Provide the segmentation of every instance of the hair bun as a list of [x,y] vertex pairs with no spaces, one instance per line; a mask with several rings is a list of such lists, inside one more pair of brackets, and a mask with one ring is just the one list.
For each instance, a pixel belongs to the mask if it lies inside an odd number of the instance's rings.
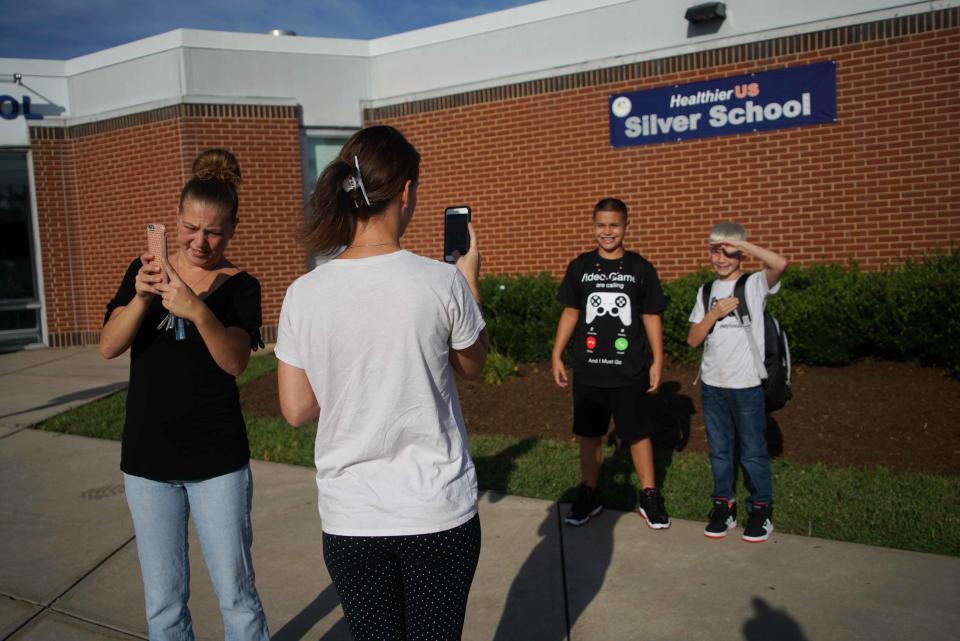
[[220,148],[203,151],[195,160],[192,167],[192,172],[195,177],[201,180],[209,180],[214,179],[222,181],[236,188],[241,184],[241,177],[239,164],[235,156],[228,150]]

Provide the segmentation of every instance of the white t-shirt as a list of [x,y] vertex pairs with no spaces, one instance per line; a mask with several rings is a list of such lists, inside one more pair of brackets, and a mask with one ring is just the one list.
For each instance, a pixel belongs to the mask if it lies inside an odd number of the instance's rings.
[[[762,383],[747,337],[746,331],[735,313],[732,312],[715,324],[712,332],[705,340],[700,377],[706,384],[716,387],[738,389],[754,387]],[[765,308],[767,296],[778,292],[780,287],[779,281],[773,288],[769,287],[764,272],[760,271],[752,274],[748,277],[745,288],[746,301],[751,319],[751,327],[761,358],[763,354],[764,336],[763,312]],[[711,309],[719,299],[732,296],[736,283],[736,279],[727,281],[715,280],[712,285],[709,304]],[[691,324],[701,323],[705,316],[701,286],[698,290],[695,304],[689,318]]]
[[319,510],[324,531],[333,535],[380,536],[423,534],[451,529],[470,520],[477,511],[477,484],[448,350],[465,349],[476,342],[485,324],[464,277],[455,267],[401,250],[394,253],[360,259],[331,259],[295,281],[288,289],[281,311],[275,355],[285,363],[304,370],[321,408],[315,444]]

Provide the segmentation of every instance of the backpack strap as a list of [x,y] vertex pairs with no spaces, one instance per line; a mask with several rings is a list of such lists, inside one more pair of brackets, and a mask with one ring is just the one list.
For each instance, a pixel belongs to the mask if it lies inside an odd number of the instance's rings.
[[709,311],[710,296],[712,288],[713,280],[711,280],[703,284],[702,289],[702,300],[705,313]]
[[[704,311],[704,314],[708,313],[710,310],[709,304],[712,287],[714,281],[711,280],[703,284],[702,289],[702,303]],[[712,327],[708,333],[707,337],[708,336],[713,333],[714,327]]]
[[[747,281],[752,274],[748,273],[744,273],[738,279],[734,288],[734,295],[738,300],[738,306],[736,312],[742,325],[746,331],[748,341],[756,369],[762,381],[768,378],[768,373],[765,366],[763,357],[760,352],[752,330],[753,319],[751,317],[747,303],[746,290],[746,285]],[[756,322],[762,322],[762,313],[760,319]]]
[[[701,297],[705,315],[709,310],[710,295],[712,288],[713,280],[710,280],[702,285],[701,292]],[[696,376],[692,384],[696,386],[700,379],[702,372],[702,354],[701,357],[701,362]],[[709,336],[713,331],[714,327],[711,328],[704,340],[705,342],[709,337]]]
[[746,285],[751,273],[743,273],[736,281],[733,294],[738,300],[738,307],[736,311],[737,314],[745,325],[749,325],[752,321],[747,303],[746,290]]

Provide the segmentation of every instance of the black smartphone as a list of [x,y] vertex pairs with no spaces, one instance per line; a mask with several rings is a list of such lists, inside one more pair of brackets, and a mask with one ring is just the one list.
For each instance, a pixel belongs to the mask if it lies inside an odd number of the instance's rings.
[[468,205],[446,207],[444,214],[444,261],[450,263],[455,262],[454,252],[458,252],[461,256],[469,250],[470,244],[468,225],[471,219],[471,210]]

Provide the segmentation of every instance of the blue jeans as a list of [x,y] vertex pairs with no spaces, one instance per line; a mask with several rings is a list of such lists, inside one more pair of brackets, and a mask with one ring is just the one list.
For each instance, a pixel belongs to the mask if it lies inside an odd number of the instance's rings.
[[124,474],[126,497],[133,519],[144,587],[150,641],[193,641],[192,618],[187,605],[190,593],[190,574],[188,556],[187,521],[192,510],[203,553],[218,600],[224,623],[225,639],[232,641],[269,641],[266,619],[256,588],[251,554],[252,534],[250,515],[252,496],[252,476],[248,465],[235,472],[199,481],[156,481]]
[[736,493],[736,459],[735,446],[738,439],[740,446],[740,462],[747,476],[751,495],[748,499],[748,505],[754,503],[773,504],[773,497],[770,459],[765,438],[766,420],[764,393],[760,386],[742,389],[719,388],[701,382],[702,406],[710,452],[710,461],[714,484],[712,497],[734,500]]

